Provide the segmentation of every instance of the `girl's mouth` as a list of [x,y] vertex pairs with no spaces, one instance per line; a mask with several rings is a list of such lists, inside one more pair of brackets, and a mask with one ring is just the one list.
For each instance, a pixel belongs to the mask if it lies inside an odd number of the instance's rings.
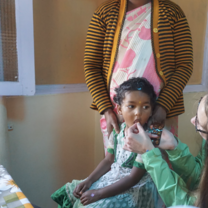
[[140,123],[140,121],[141,120],[137,119],[134,121],[134,125],[136,123]]

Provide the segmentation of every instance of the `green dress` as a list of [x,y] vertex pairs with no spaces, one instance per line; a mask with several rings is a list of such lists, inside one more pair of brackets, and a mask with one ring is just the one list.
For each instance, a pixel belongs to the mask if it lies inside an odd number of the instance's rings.
[[[147,172],[143,177],[138,184],[121,194],[112,197],[106,198],[85,206],[81,204],[80,200],[73,196],[73,192],[75,188],[81,181],[73,180],[72,183],[68,183],[64,186],[58,190],[50,197],[59,204],[59,208],[79,208],[83,207],[90,208],[138,208],[162,208],[164,204],[161,199],[157,191],[156,187],[149,174]],[[132,153],[123,149],[124,143],[124,130],[127,124],[123,123],[120,128],[121,130],[119,134],[115,134],[115,130],[109,139],[108,152],[115,155],[115,160],[111,167],[111,170],[105,174],[99,179],[93,183],[90,189],[100,189],[110,185],[118,181],[131,173],[132,167],[135,166],[138,168],[144,168],[143,164],[139,162],[140,156],[135,153]]]

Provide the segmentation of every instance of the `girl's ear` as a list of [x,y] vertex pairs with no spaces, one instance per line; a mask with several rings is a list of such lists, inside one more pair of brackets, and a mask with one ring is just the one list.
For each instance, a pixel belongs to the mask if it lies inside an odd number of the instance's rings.
[[117,104],[117,111],[119,115],[122,115],[121,106]]

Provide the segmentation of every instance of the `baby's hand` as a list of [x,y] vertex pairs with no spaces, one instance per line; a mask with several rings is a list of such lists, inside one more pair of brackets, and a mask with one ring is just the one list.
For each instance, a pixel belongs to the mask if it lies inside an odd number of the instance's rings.
[[77,185],[73,192],[73,194],[76,198],[80,198],[84,192],[88,190],[90,187],[92,183],[87,178],[86,180]]
[[101,193],[99,189],[97,190],[89,190],[82,194],[81,199],[80,197],[81,202],[84,206],[92,203],[97,201],[101,199]]

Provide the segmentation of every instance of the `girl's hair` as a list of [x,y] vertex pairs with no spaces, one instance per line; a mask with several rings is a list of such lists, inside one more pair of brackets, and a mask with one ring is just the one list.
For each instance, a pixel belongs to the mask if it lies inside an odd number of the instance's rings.
[[154,106],[156,101],[156,95],[153,87],[146,78],[142,78],[138,77],[136,78],[132,78],[124,82],[117,88],[115,88],[116,95],[115,95],[113,99],[116,104],[121,105],[125,97],[125,93],[127,92],[136,91],[140,91],[146,94],[150,97],[150,102],[152,106]]
[[[208,134],[207,137],[206,143],[204,149],[205,147],[205,153],[206,153],[205,157],[206,157],[205,161],[204,168],[201,179],[200,183],[199,188],[198,198],[196,206],[202,208],[207,208],[208,206]],[[207,118],[208,118],[208,94],[206,97],[205,106],[205,110]],[[208,130],[208,122],[207,124],[207,132]]]

